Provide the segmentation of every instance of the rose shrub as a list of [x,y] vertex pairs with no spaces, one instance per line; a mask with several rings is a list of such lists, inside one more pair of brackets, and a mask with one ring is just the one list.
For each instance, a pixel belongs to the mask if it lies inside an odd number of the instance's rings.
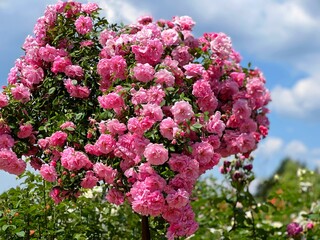
[[167,238],[192,235],[198,228],[190,203],[190,196],[197,180],[201,175],[218,164],[221,158],[237,154],[240,160],[248,157],[261,139],[267,135],[269,125],[266,106],[271,97],[265,86],[265,80],[260,70],[240,67],[241,56],[232,48],[231,39],[223,33],[206,33],[197,39],[192,33],[195,22],[188,16],[175,17],[171,20],[154,21],[150,16],[141,17],[137,23],[119,27],[98,16],[99,6],[93,3],[84,4],[69,1],[48,6],[43,17],[39,18],[34,29],[34,36],[28,36],[22,46],[26,54],[17,60],[8,77],[8,84],[0,95],[1,118],[0,123],[0,169],[19,175],[25,170],[27,161],[37,169],[45,180],[56,183],[50,194],[57,204],[64,199],[77,198],[81,193],[81,188],[88,188],[105,183],[108,189],[106,199],[115,204],[122,204],[126,199],[136,213],[148,216],[160,216],[168,222]]

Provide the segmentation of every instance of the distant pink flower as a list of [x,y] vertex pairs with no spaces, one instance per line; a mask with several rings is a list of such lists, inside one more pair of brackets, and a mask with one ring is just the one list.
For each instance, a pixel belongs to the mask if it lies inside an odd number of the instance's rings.
[[[43,81],[44,77],[44,73],[43,68],[30,65],[26,65],[22,70],[22,74],[23,78],[22,79],[22,83],[31,87],[34,84],[38,84]],[[28,84],[25,84],[26,83]]]
[[50,139],[51,138],[47,137],[44,139],[39,139],[38,142],[37,141],[39,147],[44,150],[45,149],[49,147],[49,143]]
[[76,129],[76,125],[72,122],[70,121],[66,121],[66,122],[61,125],[60,124],[60,129],[64,130],[73,131]]
[[164,51],[164,49],[163,45],[159,39],[153,39],[148,41],[142,45],[133,45],[132,47],[132,51],[135,55],[135,58],[138,63],[150,63],[148,64],[153,65],[158,64]]
[[53,47],[48,44],[47,43],[45,47],[40,47],[39,51],[39,55],[42,60],[46,62],[53,62],[58,55],[58,50],[54,47]]
[[161,32],[162,41],[164,42],[164,45],[169,46],[171,46],[177,44],[179,41],[180,40],[178,32],[174,29],[166,29]]
[[107,154],[113,151],[115,147],[116,143],[115,139],[110,135],[108,134],[101,134],[97,141],[96,141],[95,145],[101,153],[106,154]]
[[198,77],[202,76],[202,75],[205,70],[201,63],[199,64],[190,63],[182,67],[186,70],[185,73],[185,74],[187,78]]
[[9,100],[8,99],[6,94],[2,93],[0,93],[0,108],[2,108],[8,105]]
[[189,52],[189,49],[191,49],[187,46],[178,46],[173,50],[171,55],[174,60],[178,61],[180,66],[183,66],[187,64],[192,60],[192,56]]
[[84,153],[79,151],[75,151],[74,148],[69,147],[65,149],[64,150],[61,154],[61,165],[65,168],[71,171],[78,170],[83,169],[81,168],[87,169],[91,167],[93,165],[92,164],[88,158]]
[[179,127],[178,126],[177,123],[175,123],[173,119],[169,117],[167,118],[162,120],[160,124],[160,132],[162,136],[170,140],[173,140],[174,137],[173,132],[174,134],[174,129]]
[[206,125],[206,128],[209,133],[213,133],[216,134],[220,137],[221,137],[223,132],[225,128],[225,124],[224,123],[221,119],[221,114],[218,110],[214,115],[210,116],[209,120]]
[[51,145],[49,146],[58,147],[63,147],[67,139],[68,135],[67,133],[60,131],[56,131],[58,132],[53,133],[50,138],[49,144]]
[[99,75],[106,79],[111,80],[115,80],[118,78],[122,80],[126,78],[126,71],[127,65],[125,59],[121,56],[114,56],[109,59],[105,58],[104,58],[100,60],[97,66],[97,71]]
[[98,181],[98,178],[94,176],[94,172],[92,171],[87,171],[85,176],[82,180],[80,184],[82,186],[80,187],[86,188],[90,188],[90,189],[94,187],[94,185],[95,187]]
[[144,155],[149,163],[153,165],[160,165],[165,163],[168,159],[168,150],[165,148],[164,148],[163,144],[155,144],[152,143],[148,144],[144,152]]
[[19,132],[18,130],[17,136],[20,138],[28,138],[32,133],[33,129],[31,124],[23,124],[25,125],[21,125],[19,128]]
[[0,137],[0,149],[5,148],[12,148],[14,145],[14,140],[11,135],[7,134],[1,134]]
[[122,135],[127,129],[125,124],[118,121],[120,120],[117,119],[110,119],[112,120],[108,120],[105,122],[101,122],[99,125],[99,130],[101,134],[107,133],[108,132],[112,135]]
[[214,150],[212,146],[209,143],[205,142],[198,142],[193,145],[192,146],[192,154],[195,158],[196,159],[200,162],[209,162],[214,156]]
[[122,205],[124,202],[124,194],[122,192],[115,188],[112,188],[108,190],[106,197],[105,197],[108,202],[116,205]]
[[18,175],[20,175],[25,171],[26,167],[26,162],[21,159],[18,159],[15,161],[10,162],[10,163],[7,168],[8,169],[3,169],[6,171],[11,174]]
[[44,180],[49,181],[47,182],[52,182],[56,181],[58,176],[55,168],[54,167],[47,164],[43,164],[40,169],[40,173]]
[[82,78],[84,73],[83,68],[78,65],[67,65],[65,69],[65,73],[68,77],[73,78]]
[[53,65],[52,63],[51,71],[54,73],[65,72],[66,67],[70,65],[72,65],[72,64],[71,60],[67,57],[61,56],[57,56],[54,60]]
[[169,207],[174,208],[181,208],[187,205],[190,200],[189,199],[189,193],[183,189],[179,188],[177,191],[173,191],[168,194],[166,198],[166,202],[167,202]]
[[141,114],[142,116],[147,117],[151,120],[156,121],[161,121],[163,117],[163,113],[161,107],[159,105],[155,104],[146,104],[141,106],[144,108],[142,109]]
[[180,26],[182,30],[192,30],[192,29],[195,24],[195,23],[191,17],[187,16],[181,16],[179,17],[177,16],[173,18],[173,22],[179,26]]
[[175,78],[173,74],[169,71],[165,69],[160,69],[159,71],[155,73],[155,82],[166,86],[167,87],[171,87],[173,86],[175,82]]
[[183,101],[177,101],[171,109],[174,119],[175,122],[180,123],[189,120],[194,116],[194,111],[193,113],[192,107],[189,102]]
[[133,74],[134,78],[141,82],[147,82],[151,81],[154,77],[155,71],[153,67],[149,64],[147,63],[143,64],[139,63],[133,68]]
[[144,25],[146,25],[152,22],[153,20],[152,16],[142,16],[138,18],[138,23]]
[[89,14],[90,14],[98,10],[99,8],[98,4],[94,3],[88,3],[86,4],[82,4],[81,6],[81,10],[86,13]]
[[11,89],[11,92],[14,99],[22,102],[23,103],[29,102],[31,93],[30,94],[30,89],[21,84],[19,84],[17,85]]
[[86,17],[82,15],[75,21],[75,26],[78,33],[83,35],[88,33],[92,30],[93,26],[92,19],[90,17]]
[[7,169],[11,162],[15,162],[18,161],[17,155],[11,150],[5,148],[1,148],[3,149],[0,149],[0,160],[1,158],[0,165],[0,169],[7,171],[6,169]]
[[113,92],[106,95],[100,96],[99,95],[98,99],[100,106],[105,109],[115,109],[124,107],[124,100],[121,96],[116,93]]
[[212,93],[211,87],[208,81],[201,79],[199,80],[197,80],[193,85],[193,89],[192,93],[195,97],[200,98],[202,98],[210,96]]
[[95,163],[93,167],[93,170],[96,175],[97,175],[100,180],[104,180],[107,184],[113,184],[115,179],[117,175],[117,170],[112,168],[112,167],[105,165],[102,163]]

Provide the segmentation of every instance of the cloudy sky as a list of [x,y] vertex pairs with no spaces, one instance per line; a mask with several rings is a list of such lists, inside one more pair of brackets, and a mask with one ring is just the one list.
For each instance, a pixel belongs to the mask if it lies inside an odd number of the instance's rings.
[[[224,32],[232,38],[234,47],[243,57],[243,65],[246,66],[248,62],[262,70],[267,79],[267,86],[271,90],[273,102],[269,105],[272,111],[270,115],[271,129],[268,138],[263,141],[255,153],[255,160],[254,171],[259,179],[268,177],[277,168],[284,157],[289,156],[302,162],[313,169],[320,164],[320,97],[320,1],[308,0],[227,0],[223,1],[217,0],[164,0],[160,1],[136,0],[99,0],[95,1],[103,8],[103,13],[110,22],[121,23],[133,23],[140,15],[151,15],[156,19],[170,19],[174,16],[190,15],[197,23],[194,34],[198,37],[205,32]],[[7,74],[17,58],[24,53],[20,49],[27,34],[32,34],[33,27],[38,17],[42,16],[46,5],[55,3],[55,0],[22,0],[16,1],[0,0],[0,85],[6,85]],[[15,176],[11,176],[0,170],[0,192],[16,184]]]

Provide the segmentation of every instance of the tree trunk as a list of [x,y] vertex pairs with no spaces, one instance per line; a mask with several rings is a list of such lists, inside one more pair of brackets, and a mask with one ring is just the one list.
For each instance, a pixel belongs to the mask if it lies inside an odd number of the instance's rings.
[[152,239],[150,237],[150,233],[148,221],[148,217],[146,216],[142,216],[142,240],[148,240]]

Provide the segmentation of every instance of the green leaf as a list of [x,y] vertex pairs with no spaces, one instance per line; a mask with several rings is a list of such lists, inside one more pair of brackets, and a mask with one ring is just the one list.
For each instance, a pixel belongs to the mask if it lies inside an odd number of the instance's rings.
[[19,231],[21,232],[17,232],[16,235],[19,237],[24,237],[25,236],[25,232],[23,231]]
[[14,225],[3,225],[2,228],[3,231],[6,231],[9,227],[13,227],[11,228],[16,229],[16,226]]
[[55,87],[51,87],[48,92],[49,94],[50,95],[51,95],[55,92],[56,88]]

